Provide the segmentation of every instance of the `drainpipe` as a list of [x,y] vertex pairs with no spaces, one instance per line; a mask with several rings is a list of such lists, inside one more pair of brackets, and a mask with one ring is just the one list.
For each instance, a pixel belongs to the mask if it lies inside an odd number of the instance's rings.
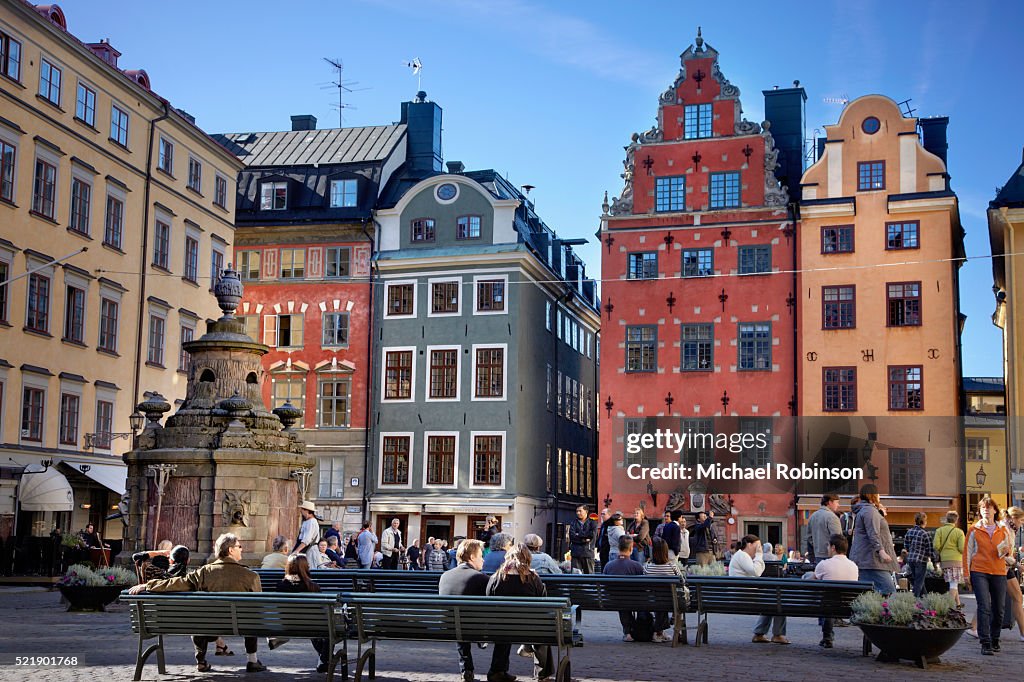
[[[800,405],[799,394],[799,360],[798,335],[799,305],[801,298],[798,286],[798,259],[799,251],[797,247],[798,241],[798,221],[799,207],[796,202],[789,202],[788,207],[789,215],[792,222],[793,232],[793,244],[792,248],[793,258],[792,288],[794,299],[792,313],[793,345],[792,349],[793,357],[793,402],[792,417],[794,421],[793,432],[797,441],[797,448],[800,448],[800,433],[796,427],[799,423],[797,417]],[[794,495],[794,523],[795,541],[799,549],[801,543],[799,530],[800,526],[800,513],[798,504],[799,496],[795,490]],[[802,449],[798,450],[803,453]]]
[[142,225],[142,238],[139,280],[139,293],[138,316],[132,394],[133,398],[132,407],[139,403],[141,364],[141,356],[143,345],[144,314],[146,297],[146,288],[148,241],[148,228],[152,175],[153,142],[155,138],[156,124],[170,117],[169,106],[167,100],[162,100],[164,114],[149,121],[148,145],[145,172],[144,201],[144,209]]
[[[364,218],[362,230],[370,246],[370,271],[368,283],[369,301],[369,310],[367,356],[367,371],[365,396],[367,425],[364,431],[364,469],[363,516],[362,521],[369,519],[369,496],[368,492],[370,483],[371,461],[370,463],[373,423],[372,381],[375,375],[374,362],[374,346],[373,339],[375,327],[375,320],[374,316],[375,302],[374,276],[376,252],[375,247],[375,238],[366,229],[367,222]],[[380,235],[381,225],[375,218],[371,218],[375,226],[376,234]]]

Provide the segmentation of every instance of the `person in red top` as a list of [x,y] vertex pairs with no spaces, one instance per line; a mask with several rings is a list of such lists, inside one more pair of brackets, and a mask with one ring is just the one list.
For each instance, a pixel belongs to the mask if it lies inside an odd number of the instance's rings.
[[983,655],[992,655],[1000,650],[1000,637],[1007,586],[1006,574],[1008,565],[1012,560],[1012,535],[1004,525],[999,524],[1000,512],[998,505],[987,495],[979,503],[979,520],[968,529],[964,558],[964,571],[969,574],[973,591],[976,597],[978,616],[978,630]]

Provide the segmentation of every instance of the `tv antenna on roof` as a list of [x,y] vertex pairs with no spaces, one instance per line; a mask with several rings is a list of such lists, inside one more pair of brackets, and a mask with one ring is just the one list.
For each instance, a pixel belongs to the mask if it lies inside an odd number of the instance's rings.
[[347,81],[343,80],[344,65],[341,59],[322,58],[337,72],[337,80],[325,85],[323,89],[337,88],[338,92],[338,103],[335,105],[338,110],[339,120],[339,127],[343,127],[343,114],[345,109],[357,109],[353,105],[344,103],[343,99],[344,93],[351,93],[371,89],[369,88],[362,88],[354,89],[350,86],[359,85],[358,81]]
[[823,98],[823,103],[834,104],[840,104],[844,107],[848,104],[849,100],[848,96],[844,94],[840,97],[827,97]]
[[403,65],[411,69],[413,75],[417,76],[417,91],[422,91],[421,82],[422,78],[421,74],[422,68],[422,62],[418,57],[414,57],[411,61],[403,62]]
[[911,97],[905,100],[898,103],[901,108],[903,116],[907,118],[912,118],[917,108],[910,108]]

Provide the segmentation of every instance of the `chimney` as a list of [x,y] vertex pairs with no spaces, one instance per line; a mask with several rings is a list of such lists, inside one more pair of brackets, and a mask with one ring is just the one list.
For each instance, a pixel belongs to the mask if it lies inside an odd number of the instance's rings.
[[947,165],[947,154],[948,150],[947,135],[947,130],[949,119],[944,117],[939,117],[919,118],[918,122],[921,128],[922,134],[922,143],[925,149],[942,159],[943,163]]
[[291,115],[291,130],[295,131],[316,130],[317,120],[315,116],[306,114],[308,115]]
[[407,158],[408,168],[413,171],[430,172],[438,172],[442,170],[441,138],[442,110],[436,103],[427,100],[425,92],[419,91],[415,101],[401,103],[401,123],[407,125]]
[[791,202],[797,202],[800,198],[800,184],[804,169],[805,119],[805,105],[807,98],[805,90],[800,86],[799,81],[793,81],[794,87],[764,91],[765,105],[765,118],[770,124],[770,130],[776,147],[779,151],[778,162],[779,166],[774,173],[781,184],[787,186]]
[[460,174],[465,172],[465,165],[460,161],[450,161],[446,163],[447,169],[449,174]]
[[196,126],[196,121],[195,117],[186,111],[180,108],[175,110],[186,120],[192,124]]

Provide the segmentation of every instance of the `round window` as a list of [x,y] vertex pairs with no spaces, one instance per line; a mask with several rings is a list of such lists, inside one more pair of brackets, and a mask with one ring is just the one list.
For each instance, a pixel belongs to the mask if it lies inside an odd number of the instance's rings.
[[868,134],[874,134],[880,130],[880,120],[873,116],[865,118],[862,124],[862,130]]
[[444,183],[439,186],[436,191],[438,199],[445,201],[450,201],[454,199],[458,192],[457,187],[451,183]]

